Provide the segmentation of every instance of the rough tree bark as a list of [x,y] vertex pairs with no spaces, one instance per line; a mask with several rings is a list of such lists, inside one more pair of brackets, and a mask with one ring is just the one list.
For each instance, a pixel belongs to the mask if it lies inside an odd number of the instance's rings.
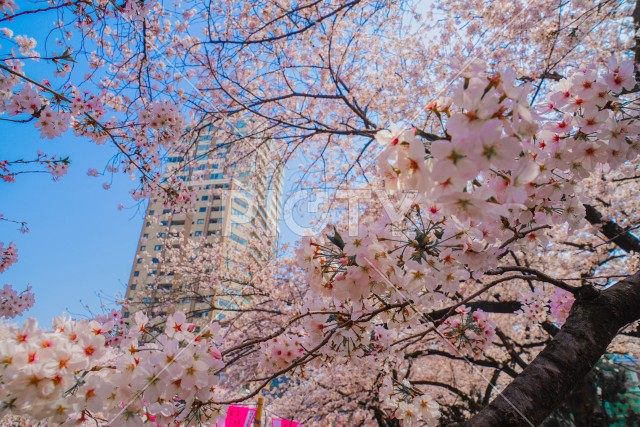
[[586,375],[605,352],[607,347],[621,328],[630,323],[640,319],[640,271],[603,291],[593,289],[578,296],[570,315],[566,322],[553,340],[506,389],[478,414],[462,425],[467,426],[510,426],[539,425],[570,392],[573,387]]

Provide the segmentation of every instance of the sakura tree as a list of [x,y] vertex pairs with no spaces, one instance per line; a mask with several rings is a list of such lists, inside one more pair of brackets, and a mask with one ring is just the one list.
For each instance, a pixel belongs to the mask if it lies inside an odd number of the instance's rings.
[[[273,164],[300,166],[292,192],[304,186],[331,193],[314,221],[330,220],[318,235],[302,237],[293,253],[274,254],[257,240],[249,245],[269,260],[265,267],[245,262],[230,270],[223,267],[228,248],[170,235],[162,264],[183,286],[154,296],[158,309],[146,307],[127,325],[117,312],[88,322],[59,318],[52,331],[42,331],[32,322],[0,325],[1,414],[29,417],[52,424],[165,425],[213,424],[228,404],[247,402],[264,392],[273,397],[272,410],[310,425],[435,425],[449,421],[475,425],[538,425],[565,399],[605,352],[636,353],[640,302],[637,228],[638,88],[640,5],[623,1],[567,3],[552,1],[448,2],[444,3],[340,1],[279,2],[267,1],[218,3],[100,2],[0,3],[3,47],[0,63],[0,91],[3,119],[34,124],[46,140],[72,132],[98,144],[112,144],[116,153],[110,165],[89,169],[90,177],[126,172],[140,184],[131,192],[134,200],[150,198],[185,211],[192,209],[195,183],[185,184],[177,175],[191,165],[187,155],[205,130],[215,126],[218,142],[211,150],[229,146],[239,174],[249,154],[270,140]],[[20,173],[46,169],[57,180],[70,166],[69,158],[40,153],[0,161],[0,175],[10,186]],[[193,313],[178,312],[177,301],[200,297],[201,309],[227,316],[197,330]],[[4,287],[1,314],[10,318],[32,305],[33,295]],[[13,33],[12,24],[37,17],[53,21],[48,37]],[[1,243],[0,272],[18,260],[15,244]],[[162,167],[164,156],[184,153],[182,169],[166,172]],[[221,295],[243,299],[236,307],[219,307],[215,301]],[[250,132],[239,132],[233,123],[241,119],[253,123]]]

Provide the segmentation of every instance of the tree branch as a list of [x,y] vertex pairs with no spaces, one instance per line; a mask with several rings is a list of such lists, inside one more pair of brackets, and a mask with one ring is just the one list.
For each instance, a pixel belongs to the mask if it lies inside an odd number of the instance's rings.
[[640,241],[634,236],[618,224],[611,220],[604,222],[601,213],[594,208],[593,206],[585,204],[586,214],[586,220],[595,225],[600,226],[600,230],[604,236],[608,238],[626,252],[633,252],[640,253]]
[[598,292],[591,298],[577,298],[569,317],[554,339],[504,391],[483,410],[463,425],[468,426],[505,426],[539,425],[570,392],[577,382],[586,375],[605,352],[608,345],[622,327],[640,318],[640,271],[633,275],[602,291]]

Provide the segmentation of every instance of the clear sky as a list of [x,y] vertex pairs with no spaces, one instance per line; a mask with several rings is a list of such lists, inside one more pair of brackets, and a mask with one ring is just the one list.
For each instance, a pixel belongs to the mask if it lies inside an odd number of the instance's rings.
[[[0,211],[6,218],[29,222],[30,233],[21,234],[15,225],[4,221],[0,222],[0,241],[13,241],[17,244],[19,261],[0,276],[0,284],[11,283],[17,289],[23,289],[28,283],[32,285],[36,295],[36,305],[28,313],[46,325],[50,324],[50,318],[65,310],[78,315],[88,315],[87,310],[82,307],[81,301],[96,309],[101,305],[96,293],[100,290],[112,296],[125,291],[143,216],[128,194],[135,184],[122,174],[115,174],[111,189],[107,191],[102,188],[102,182],[110,180],[110,176],[106,179],[89,177],[85,173],[90,166],[102,171],[115,150],[110,146],[99,146],[75,137],[69,131],[63,138],[43,141],[39,137],[39,132],[30,124],[9,124],[5,122],[0,124],[0,159],[34,158],[38,149],[71,157],[72,163],[68,174],[58,182],[53,182],[47,174],[29,174],[17,176],[16,183],[0,183]],[[130,208],[118,211],[117,206],[121,202]]]

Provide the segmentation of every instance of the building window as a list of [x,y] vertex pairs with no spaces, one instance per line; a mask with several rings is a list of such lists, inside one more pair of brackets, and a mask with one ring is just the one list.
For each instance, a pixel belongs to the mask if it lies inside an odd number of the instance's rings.
[[135,271],[133,276],[136,277],[138,277],[140,273],[139,271]]
[[247,215],[234,208],[232,208],[232,215],[240,219],[246,223],[250,222],[252,220]]
[[233,233],[230,234],[231,239],[240,244],[245,245],[247,244],[247,240],[240,237]]
[[217,169],[219,168],[219,164],[212,164],[211,167],[213,169]]
[[128,318],[130,315],[130,314],[128,311],[124,313],[124,318]]
[[201,207],[200,209],[199,207],[199,212],[206,212],[207,208],[205,207]]
[[208,317],[208,311],[204,311],[204,312],[194,314],[194,315],[191,317],[196,318]]
[[201,199],[203,201],[205,201],[209,199],[209,196],[202,196]]
[[156,264],[157,263],[159,262],[158,258],[154,258],[156,257],[152,258],[152,263]]
[[141,264],[142,263],[142,259],[140,258],[138,258],[136,262],[137,264]]
[[216,212],[220,211],[224,211],[225,209],[225,207],[223,206],[215,206],[217,207],[212,207],[212,211]]
[[148,298],[143,298],[143,303],[150,303],[151,301],[151,299],[147,297]]
[[149,235],[145,233],[144,235],[143,233],[143,238],[146,239],[147,239]]
[[158,233],[158,238],[164,238],[166,237],[166,233],[162,232],[163,233]]
[[162,226],[166,226],[168,225],[168,221],[162,221],[161,224]]
[[135,290],[137,286],[136,284],[132,284],[130,287],[131,290]]
[[244,208],[247,208],[248,204],[247,201],[239,198],[234,198],[234,202],[240,206]]
[[146,222],[145,226],[147,227],[151,225],[151,223],[150,222]]
[[146,250],[146,246],[144,245],[143,244],[140,248],[140,251],[144,251]]
[[171,213],[171,209],[165,209],[161,212],[164,214],[169,214]]
[[195,236],[202,236],[202,231],[195,231]]
[[223,178],[223,174],[221,173],[216,173],[214,174],[210,174],[210,179],[221,179]]
[[154,210],[150,210],[149,213],[149,215],[154,215],[155,211]]
[[204,222],[204,219],[198,219],[196,222],[196,224],[204,224],[205,220]]
[[154,251],[155,250],[157,251],[162,249],[162,245],[155,245],[154,247]]

